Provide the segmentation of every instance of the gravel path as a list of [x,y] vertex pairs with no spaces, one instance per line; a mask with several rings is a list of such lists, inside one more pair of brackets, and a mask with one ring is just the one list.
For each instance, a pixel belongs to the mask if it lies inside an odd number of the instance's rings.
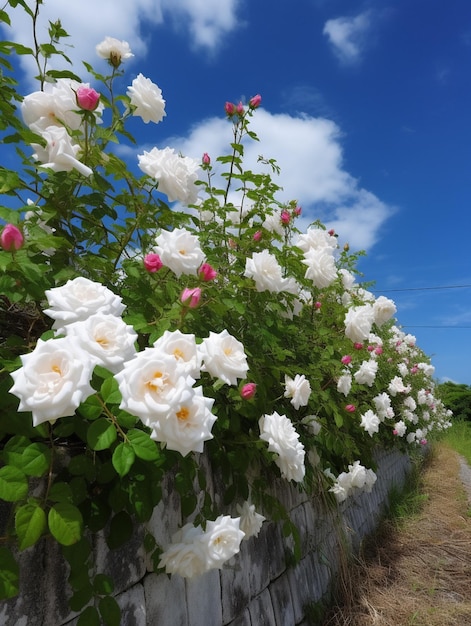
[[471,467],[464,458],[465,457],[460,457],[460,478],[467,492],[468,500],[471,506]]

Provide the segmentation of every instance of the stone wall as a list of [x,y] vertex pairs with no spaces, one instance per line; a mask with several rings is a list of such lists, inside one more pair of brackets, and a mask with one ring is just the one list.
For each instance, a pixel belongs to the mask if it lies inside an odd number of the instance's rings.
[[[110,552],[102,536],[97,536],[94,547],[98,572],[111,572],[116,584],[115,594],[122,611],[122,625],[130,626],[310,626],[308,607],[324,598],[344,556],[346,547],[356,549],[364,536],[374,530],[388,500],[388,494],[393,486],[401,487],[410,468],[410,457],[395,451],[382,451],[377,458],[377,481],[371,493],[358,493],[337,507],[325,507],[319,500],[313,501],[284,481],[276,481],[276,494],[290,511],[291,518],[301,532],[302,558],[295,564],[292,558],[292,539],[283,537],[280,524],[265,522],[259,535],[242,542],[240,554],[220,571],[214,570],[194,581],[149,572],[139,533],[126,545],[126,549]],[[0,626],[60,626],[77,624],[77,614],[70,614],[68,607],[67,570],[60,557],[60,551],[53,541],[45,540],[20,555],[22,595],[0,604]],[[164,546],[180,523],[179,499],[170,488],[168,483],[163,503],[156,508],[149,525],[158,542]]]

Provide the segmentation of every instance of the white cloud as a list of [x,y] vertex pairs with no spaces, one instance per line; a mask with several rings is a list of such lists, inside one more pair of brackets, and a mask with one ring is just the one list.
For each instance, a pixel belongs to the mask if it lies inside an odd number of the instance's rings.
[[[251,123],[251,128],[258,136],[261,142],[249,141],[245,144],[244,167],[256,172],[267,168],[257,162],[260,153],[267,159],[274,158],[281,169],[280,177],[274,176],[274,182],[283,188],[276,197],[281,201],[297,200],[303,209],[302,227],[319,218],[330,228],[335,228],[342,242],[348,241],[352,249],[370,249],[378,239],[381,226],[395,210],[384,203],[372,193],[358,186],[358,181],[343,168],[340,128],[330,120],[305,116],[295,117],[285,114],[272,114],[264,109],[258,109]],[[193,127],[188,137],[170,139],[169,144],[188,156],[199,159],[205,151],[210,155],[216,170],[222,171],[222,166],[214,161],[217,156],[228,153],[229,144],[232,140],[232,126],[226,119],[210,118]]]
[[[82,59],[97,67],[99,61],[95,52],[95,46],[107,36],[128,41],[134,54],[142,58],[146,53],[148,47],[142,26],[158,25],[168,21],[185,36],[185,40],[192,46],[213,50],[220,44],[224,35],[235,29],[238,25],[236,13],[240,0],[82,0],[78,1],[48,0],[40,8],[40,16],[38,22],[38,34],[41,44],[49,41],[47,30],[49,21],[55,22],[59,17],[63,27],[69,34],[73,47],[66,48],[66,54],[71,58],[78,74],[82,73]],[[3,27],[7,38],[28,46],[32,45],[32,32],[31,19],[19,5],[15,10],[11,10],[12,27]],[[28,56],[19,58],[26,72],[31,76],[38,73]]]
[[354,17],[341,17],[328,20],[324,26],[323,33],[327,36],[332,47],[335,53],[343,63],[350,64],[358,62],[360,59],[366,43],[366,37],[372,25],[371,13],[368,10]]

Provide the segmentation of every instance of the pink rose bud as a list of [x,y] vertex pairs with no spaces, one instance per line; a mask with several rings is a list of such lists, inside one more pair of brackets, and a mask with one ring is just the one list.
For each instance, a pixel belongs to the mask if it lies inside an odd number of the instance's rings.
[[330,236],[334,236],[335,235],[335,231],[334,229],[330,229],[328,232],[328,233]]
[[230,102],[226,102],[224,107],[226,114],[230,117],[234,115],[236,111],[236,108],[234,104]]
[[215,279],[217,275],[217,271],[209,264],[207,263],[203,263],[199,269],[199,275],[201,279],[207,282],[211,281]]
[[375,350],[374,346],[370,345],[367,348],[367,349],[369,352],[373,352]]
[[314,305],[314,307],[318,310],[322,307],[322,303],[318,301],[316,301]]
[[209,155],[207,154],[209,153],[204,153],[202,157],[202,161],[203,165],[210,165],[211,160]]
[[344,355],[341,359],[342,364],[347,365],[351,363],[352,359],[353,358],[349,355]]
[[291,220],[291,216],[289,212],[285,210],[284,209],[281,213],[280,217],[282,224],[287,225],[289,224]]
[[240,116],[242,116],[244,113],[244,107],[242,102],[240,101],[237,106],[236,109],[237,114]]
[[359,350],[363,349],[363,344],[359,342],[355,342],[353,347],[357,350]]
[[351,404],[349,404],[345,406],[345,409],[346,411],[351,413],[355,412],[356,409],[355,405]]
[[374,351],[376,355],[381,355],[383,352],[383,348],[381,346],[377,346],[379,347],[376,347]]
[[394,433],[392,434],[397,436],[398,434],[398,432],[395,428],[392,432]]
[[416,374],[419,370],[419,368],[415,366],[413,367],[412,367],[410,371],[412,375],[413,374]]
[[92,88],[85,86],[80,86],[76,92],[76,97],[77,103],[80,108],[84,110],[90,111],[94,111],[97,107],[100,99],[100,94]]
[[151,273],[157,272],[159,270],[164,266],[161,260],[159,255],[155,253],[148,253],[144,258],[143,262],[146,270]]
[[427,445],[427,440],[424,438],[420,440],[420,444],[424,446]]
[[259,107],[261,103],[262,98],[260,94],[258,94],[254,96],[249,100],[249,107],[253,109],[255,109]]
[[199,303],[201,295],[201,288],[185,288],[181,295],[181,302],[190,308],[196,308]]
[[240,392],[241,397],[245,400],[251,399],[255,394],[257,385],[254,383],[246,383],[242,388]]
[[18,250],[22,247],[24,242],[24,238],[22,233],[19,228],[11,224],[7,224],[2,231],[0,238],[0,244],[3,249],[8,252],[12,252]]
[[262,232],[260,231],[256,231],[253,236],[253,240],[257,242],[261,240],[262,236]]
[[293,213],[296,216],[301,216],[302,208],[298,206],[294,208]]

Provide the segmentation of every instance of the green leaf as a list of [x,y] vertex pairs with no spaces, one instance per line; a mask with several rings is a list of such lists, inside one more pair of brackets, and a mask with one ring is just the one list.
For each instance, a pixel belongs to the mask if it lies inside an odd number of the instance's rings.
[[88,444],[93,450],[98,451],[108,449],[113,444],[117,437],[117,434],[115,426],[105,418],[100,418],[92,423],[88,429],[87,434],[87,440]]
[[109,534],[107,538],[107,544],[110,549],[115,549],[119,547],[130,539],[134,531],[134,527],[132,519],[126,511],[120,511],[111,519]]
[[49,492],[48,496],[51,501],[56,502],[73,502],[73,497],[72,490],[69,484],[62,482],[58,482],[53,484]]
[[39,477],[46,473],[49,469],[51,461],[51,450],[46,445],[39,442],[34,442],[25,449],[22,455],[22,469],[25,474],[36,477]]
[[113,581],[110,576],[105,575],[100,573],[95,576],[93,583],[93,588],[96,594],[104,595],[112,593],[114,589]]
[[37,501],[33,500],[18,508],[15,515],[15,528],[18,538],[19,549],[23,550],[35,544],[44,532],[47,526],[45,513]]
[[13,555],[9,549],[5,547],[0,547],[0,599],[8,599],[17,595],[19,590],[19,567]]
[[94,420],[98,418],[103,412],[103,405],[98,396],[94,394],[90,396],[79,406],[78,411],[85,418],[90,420]]
[[17,468],[8,465],[0,468],[0,498],[8,502],[16,502],[26,498],[28,491],[28,482],[24,473]]
[[130,443],[137,457],[143,460],[148,461],[158,460],[160,453],[156,444],[145,431],[137,429],[131,429],[127,434]]
[[76,590],[69,600],[70,609],[74,611],[80,611],[83,607],[89,603],[93,596],[93,588],[91,584],[90,585],[88,570],[83,570],[83,569],[78,572],[72,571],[68,581],[72,588]]
[[120,393],[117,380],[113,377],[111,377],[106,379],[103,383],[101,387],[100,392],[104,401],[109,404],[119,404],[122,399],[121,393]]
[[93,606],[88,606],[83,612],[80,616],[77,622],[77,626],[101,626],[99,614],[97,609]]
[[78,508],[71,504],[67,503],[58,503],[50,509],[48,516],[48,523],[51,533],[58,542],[63,545],[68,546],[77,542],[81,539],[83,522],[82,516]]
[[120,477],[124,476],[128,473],[134,462],[136,456],[133,448],[130,443],[122,442],[115,449],[112,456],[112,462],[113,466]]
[[99,610],[103,620],[107,626],[119,626],[121,621],[121,612],[120,608],[118,604],[114,598],[110,596],[106,596],[101,598],[99,602]]

